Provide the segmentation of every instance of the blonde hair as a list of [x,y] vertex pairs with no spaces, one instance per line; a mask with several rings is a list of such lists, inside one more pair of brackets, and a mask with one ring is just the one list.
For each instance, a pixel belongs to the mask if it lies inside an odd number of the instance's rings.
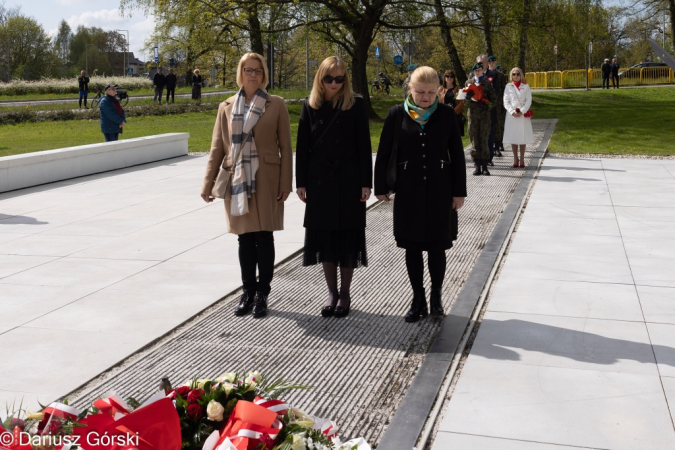
[[354,93],[353,93],[346,65],[343,60],[335,56],[330,56],[322,61],[316,72],[312,89],[309,98],[309,106],[315,109],[319,109],[324,102],[324,96],[325,90],[323,84],[323,78],[331,71],[336,70],[344,74],[345,80],[340,91],[331,101],[333,109],[339,108],[343,111],[350,109],[355,102]]
[[261,86],[264,89],[267,85],[269,81],[269,75],[267,66],[264,59],[260,54],[250,52],[243,55],[238,64],[236,81],[238,86],[242,88],[244,84],[243,71],[244,65],[246,61],[251,60],[257,60],[261,64],[263,71],[263,78]]
[[199,75],[200,74],[200,70],[198,69],[196,69],[192,72],[196,75]]
[[438,88],[440,85],[438,75],[435,69],[431,67],[427,66],[421,66],[416,69],[413,73],[410,80],[410,85],[425,84],[435,84]]
[[513,67],[509,73],[509,81],[512,81],[513,76],[513,72],[516,70],[520,72],[520,77],[522,85],[523,84],[527,84],[525,74],[519,67]]

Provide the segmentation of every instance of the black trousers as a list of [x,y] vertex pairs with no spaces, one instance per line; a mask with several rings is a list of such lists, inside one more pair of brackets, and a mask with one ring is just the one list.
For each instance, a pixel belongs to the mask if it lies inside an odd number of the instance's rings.
[[610,85],[609,75],[605,76],[604,74],[602,78],[603,90],[604,88],[608,89],[610,88],[609,83]]
[[168,104],[169,100],[169,96],[171,96],[171,102],[174,103],[175,86],[173,87],[168,87],[167,85],[166,90],[167,90],[166,95],[166,101]]
[[[238,236],[239,248],[239,258],[242,275],[242,282],[244,290],[252,294],[258,292],[265,295],[269,295],[274,271],[275,250],[274,243],[273,232],[265,231],[245,233]],[[256,282],[256,267],[259,274],[259,278]]]
[[[411,285],[414,292],[421,292],[424,288],[424,269],[423,252],[416,250],[406,249],[406,266]],[[443,284],[446,268],[446,255],[444,250],[436,250],[432,251],[428,251],[428,265],[431,281],[432,289],[441,289]]]
[[614,88],[619,88],[619,76],[617,75],[612,75],[612,83]]
[[153,102],[158,100],[160,104],[163,96],[163,92],[164,86],[156,86],[155,88]]

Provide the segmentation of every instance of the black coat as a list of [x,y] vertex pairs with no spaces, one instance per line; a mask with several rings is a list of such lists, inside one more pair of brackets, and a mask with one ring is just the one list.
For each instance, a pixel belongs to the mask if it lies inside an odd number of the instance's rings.
[[166,87],[170,89],[174,89],[176,87],[177,83],[177,79],[175,74],[171,74],[166,75],[165,78]]
[[453,221],[456,217],[452,210],[452,197],[466,197],[466,164],[456,115],[453,108],[440,103],[423,129],[398,105],[389,110],[382,132],[375,167],[375,195],[385,195],[388,191],[386,180],[387,166],[391,156],[398,107],[403,117],[398,142],[398,165],[394,206],[394,236],[399,247],[432,250],[451,248]]
[[363,99],[356,96],[356,101],[350,110],[341,111],[331,126],[326,129],[337,111],[333,109],[331,103],[326,102],[317,110],[310,107],[306,99],[303,105],[299,121],[296,150],[296,186],[306,188],[307,202],[305,212],[304,226],[311,229],[328,230],[352,230],[366,227],[366,213],[365,202],[360,201],[362,187],[372,188],[372,151],[368,120]]
[[158,86],[156,87],[162,88],[165,86],[166,82],[165,76],[163,74],[157,73],[154,76],[153,81],[153,85]]

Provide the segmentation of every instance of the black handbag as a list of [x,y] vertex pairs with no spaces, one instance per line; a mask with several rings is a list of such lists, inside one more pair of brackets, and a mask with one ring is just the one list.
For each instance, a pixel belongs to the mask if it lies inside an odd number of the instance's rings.
[[398,164],[398,143],[401,127],[402,129],[402,112],[403,106],[398,104],[395,119],[395,127],[393,139],[393,144],[390,158],[387,165],[386,178],[387,187],[390,193],[395,193]]

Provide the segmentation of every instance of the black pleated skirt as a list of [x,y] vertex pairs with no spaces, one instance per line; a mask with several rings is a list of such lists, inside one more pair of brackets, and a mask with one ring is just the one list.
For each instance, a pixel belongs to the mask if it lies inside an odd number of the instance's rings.
[[326,230],[306,229],[303,262],[304,267],[325,262],[329,262],[341,267],[348,267],[355,268],[363,266],[367,266],[367,259],[365,229],[345,230]]

